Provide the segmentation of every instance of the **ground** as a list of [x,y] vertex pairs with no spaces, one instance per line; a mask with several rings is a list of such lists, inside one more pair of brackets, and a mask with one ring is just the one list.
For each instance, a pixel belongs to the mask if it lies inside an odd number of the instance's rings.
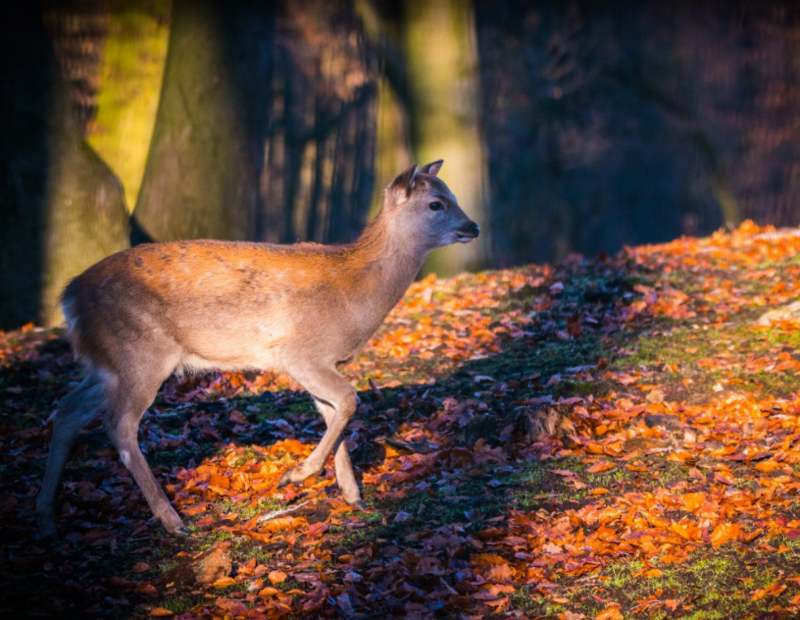
[[138,490],[96,421],[82,434],[67,471],[57,520],[61,541],[50,545],[37,536],[31,511],[44,469],[54,405],[81,376],[61,332],[29,327],[0,335],[0,564],[2,617],[113,618],[488,618],[617,620],[621,618],[791,618],[800,616],[800,330],[792,317],[760,326],[758,316],[800,297],[800,233],[764,230],[748,222],[735,231],[624,250],[617,257],[572,258],[561,263],[417,282],[347,374],[359,390],[360,408],[345,433],[363,485],[366,510],[353,510],[341,501],[331,467],[301,487],[275,488],[280,475],[310,452],[325,427],[306,395],[281,376],[227,374],[169,379],[145,418],[139,436],[144,452],[192,533],[185,538],[169,536],[154,522]]

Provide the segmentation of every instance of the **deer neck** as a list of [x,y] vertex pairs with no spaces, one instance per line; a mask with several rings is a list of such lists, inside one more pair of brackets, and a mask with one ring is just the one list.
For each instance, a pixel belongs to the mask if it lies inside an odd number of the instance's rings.
[[391,222],[382,221],[380,217],[369,225],[362,235],[351,247],[351,260],[355,268],[353,272],[360,280],[355,287],[356,293],[367,306],[370,313],[375,315],[375,320],[381,322],[402,297],[415,278],[424,262],[429,250],[422,248],[390,229]]

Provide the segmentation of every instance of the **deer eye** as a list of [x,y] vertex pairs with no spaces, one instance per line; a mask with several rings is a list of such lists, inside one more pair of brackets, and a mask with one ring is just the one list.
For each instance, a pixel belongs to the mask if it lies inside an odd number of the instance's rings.
[[437,211],[441,210],[445,207],[442,203],[442,202],[436,201],[429,203],[429,208],[433,211]]

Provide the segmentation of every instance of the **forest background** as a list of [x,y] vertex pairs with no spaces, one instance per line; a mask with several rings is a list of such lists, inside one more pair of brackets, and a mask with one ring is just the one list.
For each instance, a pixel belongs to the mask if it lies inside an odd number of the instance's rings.
[[0,330],[32,321],[49,326],[61,322],[56,300],[67,281],[106,255],[138,242],[203,237],[281,242],[347,242],[354,239],[377,208],[382,186],[411,163],[445,159],[442,176],[486,234],[478,244],[437,252],[425,269],[446,276],[463,270],[560,260],[577,251],[591,257],[630,245],[704,233],[751,218],[760,224],[796,225],[800,219],[800,6],[795,2],[649,2],[409,0],[324,0],[219,3],[206,0],[47,0],[0,23],[0,65],[3,71],[0,127]]

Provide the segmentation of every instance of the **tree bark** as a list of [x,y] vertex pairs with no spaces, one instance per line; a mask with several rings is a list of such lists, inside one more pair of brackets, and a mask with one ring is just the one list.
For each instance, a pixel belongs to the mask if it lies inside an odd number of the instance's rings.
[[323,0],[308,0],[303,3],[281,2],[276,40],[276,60],[273,76],[269,138],[266,146],[267,160],[262,179],[265,195],[258,228],[258,239],[271,242],[294,242],[298,240],[325,242],[345,242],[355,240],[366,222],[374,186],[374,166],[377,64],[360,19],[350,2],[330,2]]
[[144,172],[158,107],[168,43],[171,0],[153,0],[147,3],[132,3],[128,0],[110,0],[107,33],[103,47],[96,98],[97,114],[88,127],[87,141],[118,176],[124,188],[127,208],[132,211],[136,204]]
[[57,68],[52,48],[37,14],[30,11],[4,22],[0,30],[0,56],[3,60],[5,92],[0,109],[0,131],[4,137],[0,147],[0,166],[4,172],[0,186],[0,289],[0,328],[11,328],[30,321],[52,326],[63,320],[57,300],[63,288],[70,279],[105,256],[126,247],[128,219],[119,182],[110,170],[83,141],[63,82]]
[[412,147],[419,165],[444,158],[445,164],[439,176],[448,184],[466,213],[482,227],[482,235],[478,242],[463,246],[445,248],[430,255],[423,271],[449,276],[467,269],[477,269],[485,266],[486,248],[490,247],[487,235],[489,225],[486,207],[487,183],[486,164],[480,127],[478,106],[480,90],[475,43],[474,9],[471,0],[406,0],[403,13],[405,40],[405,51],[409,92]]
[[254,237],[256,215],[260,199],[259,181],[267,123],[274,16],[273,3],[239,2],[225,4],[211,0],[175,0],[162,90],[152,142],[134,216],[135,222],[133,242],[194,238],[247,239]]

